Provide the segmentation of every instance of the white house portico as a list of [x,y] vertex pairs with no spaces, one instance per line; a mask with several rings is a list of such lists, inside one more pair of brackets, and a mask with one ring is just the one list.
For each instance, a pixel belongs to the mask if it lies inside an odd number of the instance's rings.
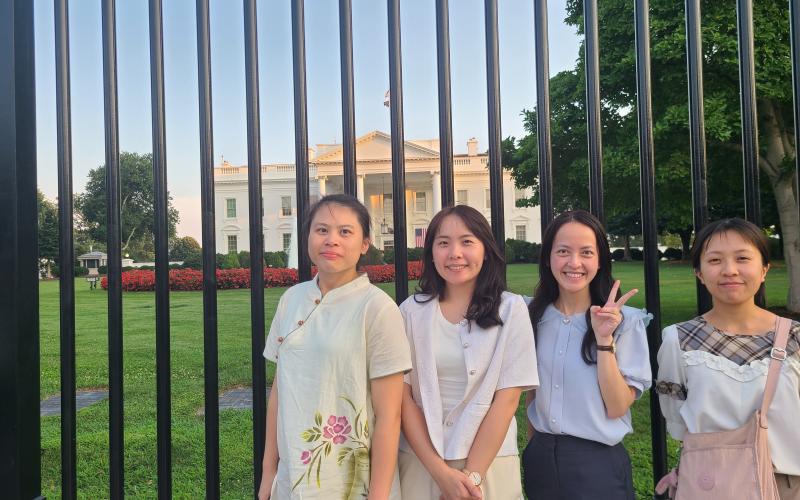
[[[394,248],[392,205],[395,197],[392,192],[390,135],[374,130],[356,140],[357,175],[357,196],[368,209],[373,223],[373,243],[380,249]],[[408,140],[405,144],[405,168],[406,190],[403,196],[406,208],[408,247],[420,246],[430,219],[442,208],[438,139],[427,140]],[[236,167],[225,162],[215,169],[216,237],[217,251],[222,253],[249,250],[249,221],[246,166]],[[295,166],[291,164],[262,165],[264,251],[286,250],[291,243],[293,230],[299,226],[296,221]],[[479,210],[490,220],[490,193],[486,154],[478,154],[478,141],[472,138],[467,144],[467,153],[454,155],[454,189],[456,203],[469,205]],[[320,144],[309,152],[310,197],[312,203],[326,194],[343,192],[343,148],[341,144]],[[529,190],[518,190],[514,186],[509,173],[503,171],[504,218],[506,237],[534,242],[541,241],[539,207],[516,207],[516,199],[530,196]]]

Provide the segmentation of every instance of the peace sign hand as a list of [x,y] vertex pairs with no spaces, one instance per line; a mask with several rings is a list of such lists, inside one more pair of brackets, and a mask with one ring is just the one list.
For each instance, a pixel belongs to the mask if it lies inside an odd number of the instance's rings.
[[622,321],[621,307],[633,296],[638,293],[638,289],[632,289],[616,301],[614,299],[620,287],[620,281],[616,279],[609,294],[609,298],[604,306],[600,306],[594,305],[590,307],[591,323],[597,341],[599,345],[609,345],[611,342],[611,337],[616,329]]

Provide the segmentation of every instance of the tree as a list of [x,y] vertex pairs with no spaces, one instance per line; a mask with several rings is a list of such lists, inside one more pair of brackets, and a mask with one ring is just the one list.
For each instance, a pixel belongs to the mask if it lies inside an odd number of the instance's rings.
[[172,239],[169,254],[170,260],[177,260],[184,261],[194,254],[201,255],[201,245],[192,237],[186,236]]
[[[793,139],[791,75],[787,5],[781,0],[754,2],[754,22],[760,151],[759,164],[763,176],[762,213],[764,226],[775,225],[781,237],[790,281],[787,308],[800,312],[800,221],[794,164],[797,149]],[[656,202],[660,229],[680,235],[684,249],[688,248],[692,225],[684,15],[682,2],[654,0],[650,2],[651,30],[651,63],[653,82],[653,120],[656,168]],[[608,220],[639,213],[639,196],[619,195],[638,191],[639,176],[633,4],[625,0],[606,0],[598,5],[604,28],[599,32],[602,118],[605,207]],[[713,217],[744,215],[736,26],[736,10],[726,2],[703,1],[704,96],[707,151],[709,210]],[[581,56],[574,69],[557,74],[551,80],[551,109],[554,174],[554,203],[557,210],[586,206],[588,180],[584,99],[584,70]],[[538,187],[535,122],[535,110],[523,111],[528,135],[514,142],[506,155],[516,184]],[[567,22],[582,31],[582,1],[569,0]],[[528,203],[539,204],[536,194]]]
[[59,245],[58,208],[56,204],[46,199],[41,191],[37,191],[38,219],[38,230],[39,260],[43,271],[46,270],[48,275],[50,274],[50,268],[51,264],[57,264],[59,260]]
[[[122,235],[122,254],[128,254],[136,260],[153,260],[154,251],[155,207],[153,188],[152,155],[123,151],[120,155],[121,198],[120,204]],[[106,241],[106,167],[103,165],[89,171],[85,192],[77,196],[75,201],[76,209],[81,214],[91,238],[98,241]],[[168,199],[168,237],[175,237],[179,213],[172,205],[170,196]]]

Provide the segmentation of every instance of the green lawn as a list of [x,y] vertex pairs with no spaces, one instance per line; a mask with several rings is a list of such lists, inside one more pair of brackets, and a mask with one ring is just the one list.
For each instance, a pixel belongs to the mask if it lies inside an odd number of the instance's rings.
[[[174,292],[170,294],[172,385],[173,490],[175,498],[201,498],[205,496],[203,417],[196,414],[203,405],[203,349],[202,294],[198,292]],[[153,293],[124,293],[124,317],[125,474],[126,496],[130,498],[156,498],[156,452],[155,313]],[[106,292],[102,290],[89,291],[85,281],[76,280],[76,312],[77,388],[82,389],[107,387],[107,311]],[[250,384],[250,290],[230,290],[218,292],[219,390]],[[77,426],[78,488],[81,498],[104,498],[108,496],[108,404],[98,404],[78,412]],[[252,445],[251,412],[230,410],[220,413],[221,494],[223,498],[251,498],[252,472]],[[59,393],[59,326],[58,281],[40,283],[41,339],[41,399]],[[661,267],[662,325],[689,318],[694,312],[694,281],[688,266],[664,263]],[[652,489],[648,400],[646,396],[634,406],[635,433],[624,442],[632,455],[636,489],[641,498],[649,497]],[[60,498],[60,417],[42,418],[42,494],[50,498]],[[509,265],[508,280],[511,291],[531,295],[537,275],[537,265]],[[784,267],[778,262],[768,276],[768,297],[771,305],[784,305],[788,283]],[[641,263],[615,264],[615,274],[625,289],[637,287],[643,290],[643,272]],[[267,289],[264,294],[267,328],[283,289]],[[629,301],[630,305],[643,307],[645,296],[642,292]],[[522,407],[518,413],[520,429],[525,430]],[[382,288],[393,295],[393,284],[381,284]],[[269,367],[267,377],[271,379],[274,367]]]

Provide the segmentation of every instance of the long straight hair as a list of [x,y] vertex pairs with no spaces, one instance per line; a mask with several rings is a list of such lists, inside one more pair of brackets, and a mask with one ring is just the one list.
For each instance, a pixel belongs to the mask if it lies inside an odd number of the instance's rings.
[[[483,329],[504,324],[499,315],[502,292],[506,290],[505,273],[505,260],[494,239],[489,225],[485,217],[477,210],[466,205],[455,205],[444,208],[434,216],[429,225],[425,238],[423,256],[423,268],[414,299],[418,302],[423,303],[435,299],[443,299],[446,295],[446,282],[436,270],[433,260],[433,246],[443,221],[447,217],[452,215],[460,218],[471,232],[484,246],[484,261],[476,281],[476,286],[465,317],[469,322],[473,321]],[[428,297],[419,297],[423,293]]]
[[[611,272],[611,255],[605,231],[600,221],[592,214],[584,210],[573,210],[561,214],[548,225],[543,236],[539,262],[539,280],[535,288],[534,297],[529,306],[529,311],[537,342],[539,333],[538,324],[548,306],[557,300],[559,296],[559,287],[550,265],[550,258],[555,237],[560,229],[566,224],[572,222],[581,224],[592,230],[595,236],[599,267],[596,275],[589,284],[589,289],[591,304],[601,306],[605,304],[614,282]],[[582,341],[581,354],[585,364],[596,364],[596,341],[591,322],[590,312],[588,308],[585,314],[587,330]],[[618,290],[616,300],[621,295]]]

